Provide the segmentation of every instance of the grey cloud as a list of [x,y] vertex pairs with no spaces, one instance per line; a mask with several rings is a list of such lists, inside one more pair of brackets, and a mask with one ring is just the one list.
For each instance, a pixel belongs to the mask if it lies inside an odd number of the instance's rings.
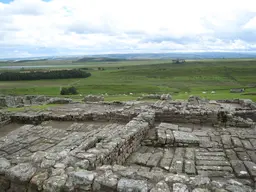
[[222,39],[226,41],[230,40],[232,40],[230,41],[239,39],[249,43],[256,43],[256,31],[248,30],[241,30],[236,32],[230,33],[228,32],[224,33],[226,32],[221,33],[217,33],[214,35],[218,38]]
[[244,13],[240,13],[237,19],[233,22],[231,21],[225,28],[221,28],[211,24],[207,18],[202,19],[202,23],[203,23],[205,27],[213,31],[214,31],[212,35],[216,38],[220,39],[224,41],[232,41],[237,40],[239,39],[247,42],[250,43],[256,42],[256,31],[245,29],[242,27],[253,18],[256,16],[256,13],[254,12],[242,12]]

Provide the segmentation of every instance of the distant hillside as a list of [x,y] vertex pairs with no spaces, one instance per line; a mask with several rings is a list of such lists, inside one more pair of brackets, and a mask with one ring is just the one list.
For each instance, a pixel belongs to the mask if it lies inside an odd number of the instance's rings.
[[100,57],[86,57],[82,58],[74,62],[114,62],[126,60],[127,59],[120,58],[116,58]]
[[76,55],[70,56],[72,55],[60,56],[48,56],[42,57],[20,58],[10,58],[8,59],[0,58],[0,61],[5,61],[21,62],[38,61],[46,59],[49,60],[72,60],[75,62],[112,62],[128,60],[132,60],[153,59],[190,59],[194,60],[203,59],[227,59],[234,58],[232,59],[243,58],[256,58],[256,52],[171,52],[169,53],[128,53],[120,54],[122,53],[112,54],[95,54],[83,56],[81,55]]
[[16,63],[24,63],[29,62],[42,61],[46,61],[49,59],[35,59],[33,60],[23,60],[13,61]]

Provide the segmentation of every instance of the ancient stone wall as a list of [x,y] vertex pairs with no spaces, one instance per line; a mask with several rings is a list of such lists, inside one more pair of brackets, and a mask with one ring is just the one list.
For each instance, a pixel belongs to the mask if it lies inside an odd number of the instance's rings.
[[[160,111],[156,111],[156,121],[160,122],[181,123],[203,124],[208,125],[218,126],[222,125],[227,126],[248,127],[252,127],[254,124],[252,120],[242,118],[240,117],[244,117],[248,118],[250,116],[246,115],[249,113],[240,113],[240,115],[236,114],[238,117],[232,115],[228,113],[224,113],[224,115],[223,116],[221,112],[217,112],[209,111],[202,112],[192,111],[194,112],[186,111],[180,112],[169,110],[164,110]],[[252,113],[252,117],[254,118],[255,114],[256,113]]]
[[84,102],[97,102],[104,101],[104,97],[102,96],[92,95],[88,95],[84,97]]
[[248,110],[250,111],[246,110],[240,110],[242,111],[237,111],[233,114],[236,116],[240,117],[244,119],[250,118],[251,119],[255,122],[256,122],[256,110]]
[[[21,113],[11,114],[10,118],[14,122],[18,122],[38,124],[45,121],[74,121],[71,125],[66,128],[60,127],[51,127],[47,122],[40,125],[26,125],[11,132],[7,135],[0,138],[0,192],[72,192],[95,191],[143,191],[147,192],[166,191],[191,191],[196,192],[207,191],[229,191],[233,192],[240,191],[253,191],[255,187],[256,175],[255,169],[256,165],[255,147],[256,143],[255,133],[253,127],[253,121],[241,118],[226,110],[220,109],[216,110],[200,106],[193,106],[178,102],[160,101],[153,105],[124,106],[124,108],[112,110],[98,110],[104,106],[98,105],[95,112],[86,112],[80,109],[71,110],[70,106],[54,111],[49,111],[34,113]],[[183,124],[192,125],[192,127],[167,123],[179,122]],[[225,128],[232,125],[236,128]],[[218,128],[207,125],[219,126]],[[3,119],[9,116],[3,115]]]
[[2,112],[0,112],[0,128],[5,125],[10,123],[11,122],[11,118],[10,118],[9,114]]
[[[7,192],[47,191],[55,192],[67,189],[67,191],[80,191],[87,190],[91,191],[91,185],[87,185],[87,183],[77,178],[81,176],[81,171],[96,174],[89,170],[94,170],[99,166],[106,164],[122,164],[132,152],[134,152],[140,145],[150,127],[154,124],[154,112],[144,112],[124,126],[107,127],[97,130],[93,130],[87,133],[69,132],[48,127],[28,125],[24,126],[19,129],[14,131],[0,140],[0,150],[1,154],[0,163],[0,191]],[[35,142],[39,142],[37,147],[29,145]],[[55,140],[54,144],[48,139]],[[44,138],[48,140],[40,143]],[[83,126],[76,123],[74,126]],[[22,154],[22,158],[18,157]]]
[[138,115],[139,114],[133,113],[125,113],[113,111],[114,112],[109,111],[111,112],[100,113],[94,112],[96,113],[85,113],[87,112],[82,113],[76,112],[64,114],[58,115],[60,114],[53,114],[48,112],[30,113],[16,113],[11,115],[10,117],[12,122],[28,123],[37,124],[38,124],[44,121],[54,120],[57,121],[101,121],[122,122],[128,122],[134,117]]
[[0,107],[21,107],[33,105],[48,104],[67,104],[72,102],[72,99],[65,98],[51,97],[40,95],[39,96],[33,95],[28,95],[26,96],[4,96],[0,97]]

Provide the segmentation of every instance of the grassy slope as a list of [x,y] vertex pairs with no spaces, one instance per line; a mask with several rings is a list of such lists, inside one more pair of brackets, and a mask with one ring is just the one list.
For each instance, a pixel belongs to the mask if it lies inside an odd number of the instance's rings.
[[[95,62],[81,63],[81,67],[89,67],[92,76],[86,79],[47,80],[31,81],[0,82],[0,93],[11,94],[34,94],[59,95],[60,86],[75,85],[81,94],[103,94],[107,93],[112,96],[107,97],[107,100],[123,100],[132,99],[144,93],[172,93],[176,99],[187,99],[190,94],[198,95],[212,99],[239,98],[249,98],[256,101],[256,95],[250,95],[232,94],[228,92],[230,88],[246,87],[251,84],[256,85],[256,60],[218,60],[190,61],[184,64],[173,64],[167,60],[151,60],[147,61],[132,61],[96,63]],[[68,69],[71,64],[70,60],[63,63],[54,61],[53,63],[40,61],[33,63],[38,65],[67,64]],[[256,88],[248,88],[245,92],[256,92]],[[105,67],[104,71],[95,70],[99,67]],[[128,94],[133,92],[133,95],[125,96],[122,94]],[[216,91],[216,94],[211,94],[210,91]],[[202,94],[204,90],[208,94]]]

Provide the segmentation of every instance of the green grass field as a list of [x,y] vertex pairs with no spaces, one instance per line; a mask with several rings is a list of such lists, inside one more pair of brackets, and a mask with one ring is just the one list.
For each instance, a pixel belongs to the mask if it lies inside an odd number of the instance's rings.
[[[107,94],[106,100],[128,100],[135,99],[142,94],[157,93],[168,93],[172,94],[174,99],[186,99],[191,95],[198,95],[210,99],[221,99],[244,98],[248,98],[256,101],[256,60],[248,59],[223,59],[221,60],[212,60],[188,61],[184,64],[174,64],[169,60],[151,60],[131,61],[109,62],[95,62],[73,63],[70,61],[40,61],[34,62],[18,63],[19,66],[33,66],[37,65],[42,67],[43,70],[47,69],[70,68],[83,68],[87,67],[92,75],[91,77],[84,79],[45,80],[29,81],[5,81],[0,82],[0,94],[6,94],[22,95],[25,94],[35,94],[55,96],[60,96],[60,87],[72,85],[78,89],[79,93],[83,95],[90,94]],[[230,88],[246,88],[246,92],[251,94],[245,95],[238,93],[229,93]],[[99,72],[98,67],[103,67],[105,70]],[[4,67],[7,64],[1,63],[0,66]],[[71,97],[79,99],[79,96],[73,96]],[[211,94],[212,90],[217,93]],[[47,68],[48,64],[52,68]],[[15,62],[10,65],[16,65]]]

